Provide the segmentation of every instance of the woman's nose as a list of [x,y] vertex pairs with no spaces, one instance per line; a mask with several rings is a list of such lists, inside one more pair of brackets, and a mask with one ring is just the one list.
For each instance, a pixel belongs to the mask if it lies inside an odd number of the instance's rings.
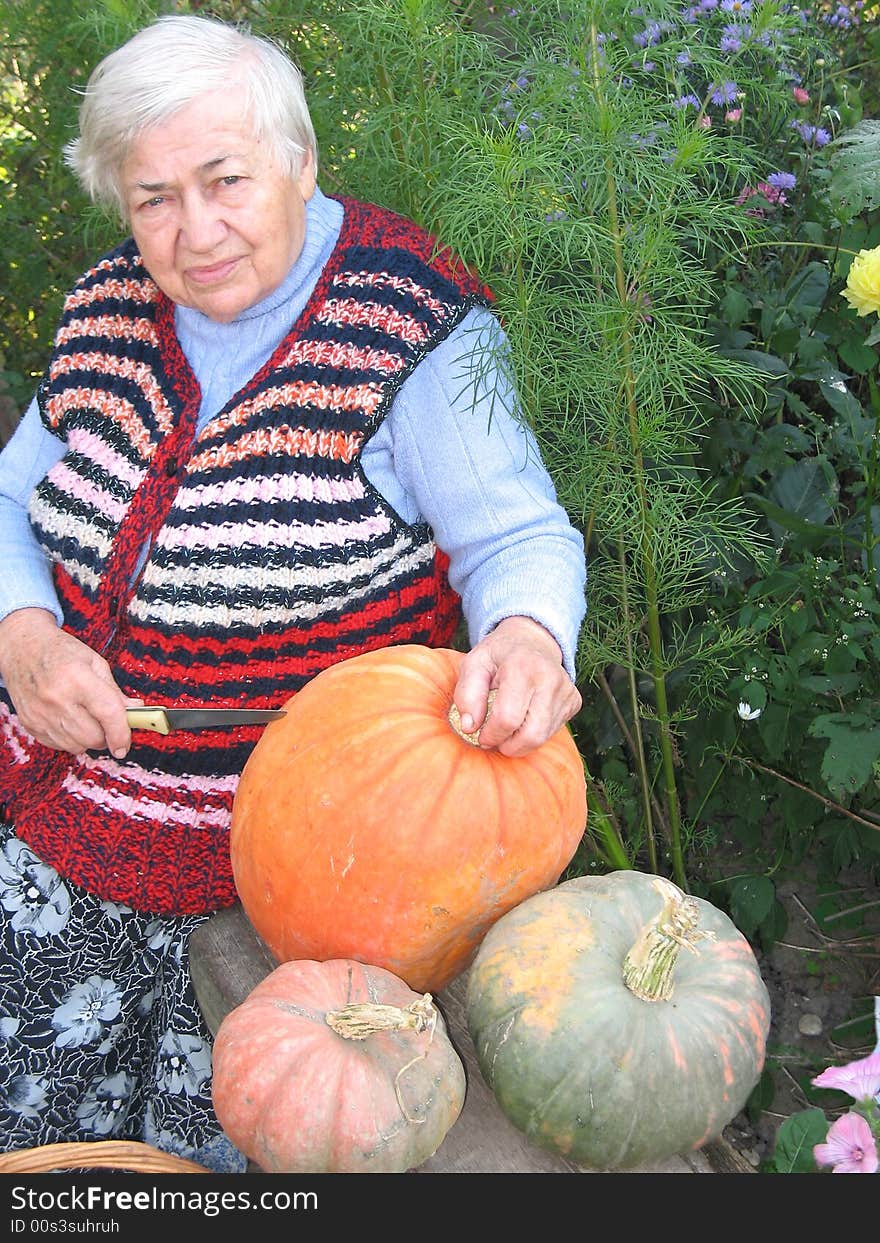
[[192,194],[184,201],[181,222],[182,239],[190,250],[203,253],[211,251],[225,237],[226,227],[219,209],[208,197],[202,194]]

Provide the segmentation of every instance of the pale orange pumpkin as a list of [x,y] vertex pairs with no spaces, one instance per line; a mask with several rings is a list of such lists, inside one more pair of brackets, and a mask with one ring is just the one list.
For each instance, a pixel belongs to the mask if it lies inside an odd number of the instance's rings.
[[429,994],[421,997],[389,972],[355,961],[288,961],[269,974],[220,1024],[214,1043],[212,1092],[215,1112],[228,1138],[266,1173],[398,1173],[419,1166],[434,1153],[459,1115],[465,1098],[465,1071]]
[[360,655],[322,671],[286,704],[287,715],[268,726],[244,768],[233,806],[231,844],[233,872],[241,902],[253,925],[279,960],[351,958],[387,968],[417,991],[438,992],[468,965],[490,925],[525,898],[556,883],[580,842],[588,819],[583,764],[567,726],[524,757],[510,757],[480,747],[454,729],[448,718],[462,653],[404,644]]

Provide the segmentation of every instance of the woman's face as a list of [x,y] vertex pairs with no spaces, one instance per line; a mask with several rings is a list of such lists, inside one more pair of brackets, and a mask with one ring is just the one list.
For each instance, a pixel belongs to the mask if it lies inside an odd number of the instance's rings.
[[147,269],[161,290],[173,301],[200,310],[211,319],[227,322],[279,286],[301,251],[305,234],[305,204],[316,188],[311,157],[295,179],[284,176],[266,145],[255,138],[247,122],[243,89],[235,85],[228,91],[211,92],[187,105],[167,121],[143,133],[134,141],[122,170],[123,191],[133,234]]

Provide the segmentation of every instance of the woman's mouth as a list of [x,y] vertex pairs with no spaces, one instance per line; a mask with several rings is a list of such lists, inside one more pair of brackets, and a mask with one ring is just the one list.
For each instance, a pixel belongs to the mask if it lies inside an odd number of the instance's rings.
[[238,258],[232,258],[208,265],[196,267],[191,267],[186,270],[186,277],[189,282],[200,285],[210,285],[219,283],[226,279],[234,270],[238,262]]

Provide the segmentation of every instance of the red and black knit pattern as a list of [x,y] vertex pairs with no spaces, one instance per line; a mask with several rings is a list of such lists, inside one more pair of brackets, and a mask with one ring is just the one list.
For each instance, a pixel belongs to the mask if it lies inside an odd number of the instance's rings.
[[[446,561],[425,524],[405,525],[365,480],[360,464],[361,446],[382,421],[402,381],[486,292],[461,264],[415,225],[381,209],[344,199],[345,219],[337,246],[305,311],[264,368],[195,436],[199,391],[174,334],[172,306],[148,277],[130,241],[85,275],[67,302],[40,400],[45,421],[67,443],[67,452],[34,493],[30,517],[54,570],[67,628],[103,652],[122,690],[155,703],[262,707],[279,705],[322,668],[359,652],[395,643],[447,644],[459,620],[459,602],[446,579]],[[235,900],[228,854],[228,826],[237,778],[260,733],[254,728],[159,736],[139,734],[125,762],[102,756],[69,757],[48,752],[23,733],[8,704],[0,706],[4,800],[10,804],[18,834],[63,874],[107,898],[159,913],[209,910]]]

